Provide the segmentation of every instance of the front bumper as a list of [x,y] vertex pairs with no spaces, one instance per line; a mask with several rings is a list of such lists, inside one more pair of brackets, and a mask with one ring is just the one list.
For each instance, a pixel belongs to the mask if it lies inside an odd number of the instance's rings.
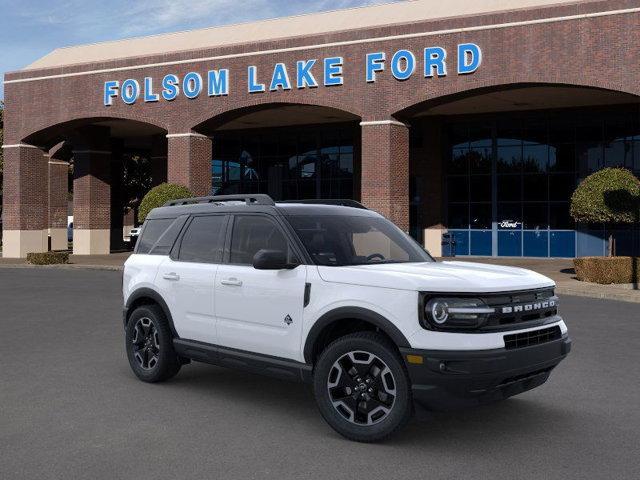
[[412,383],[414,400],[428,408],[440,410],[446,410],[487,403],[513,396],[541,385],[547,380],[552,369],[566,357],[571,348],[571,341],[566,333],[560,338],[546,343],[522,348],[467,351],[422,350],[406,348],[400,349]]

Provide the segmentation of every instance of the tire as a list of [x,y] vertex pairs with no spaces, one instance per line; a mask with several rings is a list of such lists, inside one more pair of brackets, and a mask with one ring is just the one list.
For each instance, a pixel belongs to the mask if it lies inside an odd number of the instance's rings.
[[394,345],[385,337],[377,333],[369,332],[358,332],[340,338],[331,343],[321,354],[315,366],[313,384],[316,401],[321,414],[327,423],[336,431],[348,439],[360,442],[375,442],[385,439],[406,425],[413,413],[413,403],[410,383],[406,369]]
[[181,368],[181,363],[173,348],[173,337],[167,320],[161,308],[156,305],[144,305],[135,309],[130,316],[125,330],[125,346],[128,359],[132,370],[139,379],[145,382],[153,383],[167,380],[175,376]]

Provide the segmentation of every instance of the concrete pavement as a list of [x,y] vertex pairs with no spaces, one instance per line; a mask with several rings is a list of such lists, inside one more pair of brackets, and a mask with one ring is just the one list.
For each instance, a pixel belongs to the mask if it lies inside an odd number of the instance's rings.
[[121,314],[120,276],[118,272],[83,270],[2,268],[0,272],[0,353],[0,478],[13,480],[68,479],[237,479],[241,480],[362,479],[377,480],[454,479],[635,479],[640,478],[637,447],[640,442],[640,381],[640,325],[636,304],[564,296],[560,305],[574,343],[571,353],[542,387],[497,404],[463,411],[433,414],[421,410],[405,430],[385,443],[373,445],[352,443],[335,434],[321,419],[307,386],[200,364],[187,365],[171,382],[153,385],[141,383],[131,373],[124,353]]

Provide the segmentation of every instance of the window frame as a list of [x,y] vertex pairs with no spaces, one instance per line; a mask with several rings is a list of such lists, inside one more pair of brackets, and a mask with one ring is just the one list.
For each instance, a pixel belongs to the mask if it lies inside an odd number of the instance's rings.
[[[183,226],[179,236],[175,242],[169,256],[171,260],[176,262],[200,264],[211,265],[218,265],[222,264],[225,256],[226,243],[229,227],[229,218],[232,216],[227,213],[218,213],[191,214]],[[200,217],[213,217],[211,216],[224,217],[223,228],[224,231],[222,235],[222,257],[219,262],[209,262],[186,260],[180,258],[179,255],[185,235],[195,218]]]

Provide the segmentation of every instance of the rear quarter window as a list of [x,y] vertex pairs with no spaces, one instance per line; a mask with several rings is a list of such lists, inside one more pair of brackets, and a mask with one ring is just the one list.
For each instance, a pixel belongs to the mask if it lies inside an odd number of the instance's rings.
[[150,219],[146,221],[142,230],[141,236],[137,244],[135,253],[140,254],[148,254],[156,243],[160,238],[174,222],[177,219],[171,218],[167,219]]

